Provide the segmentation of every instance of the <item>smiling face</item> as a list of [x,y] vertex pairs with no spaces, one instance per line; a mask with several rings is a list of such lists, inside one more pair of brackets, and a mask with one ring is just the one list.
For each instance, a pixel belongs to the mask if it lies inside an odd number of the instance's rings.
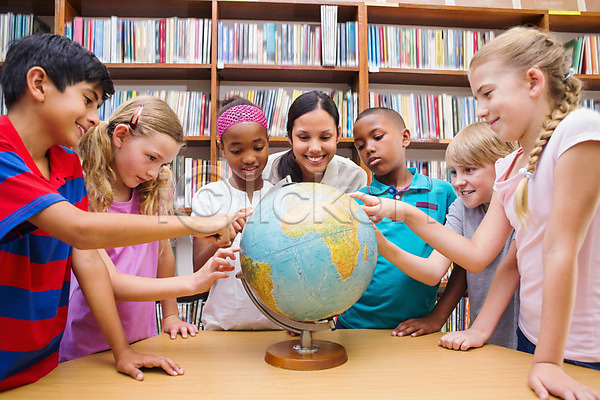
[[133,136],[127,126],[120,124],[115,129],[112,136],[114,151],[113,167],[117,176],[117,181],[113,185],[113,190],[118,201],[127,201],[132,189],[144,182],[157,178],[161,168],[170,163],[179,151],[180,145],[170,136],[155,132],[149,135]]
[[530,81],[526,75],[504,67],[499,62],[491,61],[480,65],[469,72],[470,87],[477,102],[477,117],[485,120],[502,141],[522,141],[525,136],[538,135],[540,126],[539,118],[531,118],[538,115],[532,95],[532,86],[536,83]]
[[232,175],[229,181],[234,187],[240,190],[246,190],[246,188],[252,186],[251,190],[258,190],[262,188],[262,179],[261,175],[266,165],[268,157],[268,138],[264,129],[259,123],[247,121],[230,126],[226,131],[218,142],[218,144],[232,171]]
[[488,163],[481,166],[470,165],[472,166],[464,166],[456,165],[450,167],[451,179],[451,183],[457,194],[463,201],[467,208],[474,208],[481,205],[490,203],[493,192],[493,186],[495,179],[495,169],[493,163]]
[[410,134],[407,128],[395,126],[394,122],[380,113],[372,113],[357,120],[353,129],[354,144],[359,153],[361,159],[366,165],[378,178],[381,182],[392,185],[396,185],[399,177],[395,175],[400,171],[404,171],[405,159],[405,149],[410,142]]
[[97,126],[99,122],[98,110],[104,92],[93,83],[83,81],[73,85],[67,86],[62,93],[52,84],[45,85],[46,95],[45,101],[48,106],[46,109],[44,119],[46,131],[53,137],[53,144],[69,147],[76,146],[80,138],[87,130],[93,126]]
[[332,116],[320,107],[299,117],[294,121],[291,138],[288,138],[297,162],[302,172],[304,182],[320,182],[329,162],[333,159],[337,149],[337,144],[341,138],[338,133],[338,129]]

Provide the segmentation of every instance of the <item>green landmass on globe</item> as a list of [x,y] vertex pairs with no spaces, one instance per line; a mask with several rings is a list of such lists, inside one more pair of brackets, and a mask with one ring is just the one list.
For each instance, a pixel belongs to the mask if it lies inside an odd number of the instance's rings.
[[297,183],[279,189],[262,200],[248,220],[242,234],[240,258],[244,277],[254,293],[268,308],[293,320],[306,322],[322,320],[342,313],[358,300],[369,284],[376,264],[377,250],[374,230],[367,216],[353,199],[344,193],[332,187],[316,183]]

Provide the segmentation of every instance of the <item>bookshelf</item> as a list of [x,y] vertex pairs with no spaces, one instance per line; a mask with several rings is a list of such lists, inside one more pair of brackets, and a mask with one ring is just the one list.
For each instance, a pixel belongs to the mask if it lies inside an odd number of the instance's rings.
[[[308,90],[319,88],[326,91],[333,90],[351,91],[360,95],[359,82],[363,73],[358,65],[361,60],[359,53],[356,65],[346,66],[296,65],[284,62],[276,64],[270,63],[259,64],[236,62],[223,62],[217,57],[217,70],[214,95],[215,99],[220,99],[233,89],[247,89],[254,86],[259,89],[285,88],[290,96],[293,89]],[[311,25],[319,25],[321,20],[321,2],[262,2],[258,8],[256,3],[246,2],[214,1],[217,29],[220,23],[224,25],[240,21],[252,24],[277,23]],[[356,23],[358,41],[360,41],[360,16],[363,5],[352,2],[328,3],[337,5],[337,23]],[[351,158],[356,162],[360,163],[358,155],[354,148],[352,139],[343,138],[338,145],[338,153]],[[270,142],[271,152],[283,151],[288,147],[287,137],[271,137]],[[363,107],[359,96],[357,110],[366,108],[366,102]],[[288,108],[292,101],[290,97],[287,102]]]
[[[234,86],[240,82],[254,82],[258,85],[266,83],[291,87],[299,83],[309,83],[317,87],[334,84],[346,86],[358,95],[358,110],[369,107],[369,92],[381,86],[407,85],[411,87],[435,87],[442,92],[445,88],[469,90],[465,71],[415,68],[371,68],[368,61],[369,24],[381,24],[499,31],[510,26],[527,24],[555,32],[582,33],[600,33],[600,12],[590,11],[568,13],[545,10],[529,10],[505,8],[450,6],[426,4],[410,4],[386,2],[370,3],[354,1],[336,1],[320,2],[309,0],[294,2],[286,0],[250,2],[232,1],[147,0],[143,2],[108,0],[100,2],[92,0],[0,0],[0,12],[30,13],[54,19],[53,32],[65,35],[68,24],[76,17],[101,18],[116,16],[123,18],[206,18],[212,21],[210,62],[204,64],[182,63],[106,63],[116,84],[123,80],[143,82],[176,80],[205,82],[211,94],[211,121],[215,119],[221,86]],[[251,64],[220,63],[216,55],[219,22],[238,20],[260,22],[320,23],[320,4],[338,5],[338,22],[356,22],[358,53],[357,66],[343,66]],[[188,148],[206,148],[213,166],[218,158],[213,122],[211,122],[211,138],[188,137]],[[444,150],[449,139],[414,140],[409,149]],[[588,90],[600,91],[600,75],[580,75]],[[354,160],[358,161],[350,139],[343,139],[339,147],[351,152]],[[279,138],[272,138],[272,146],[285,147]]]
[[38,16],[42,16],[53,17],[55,13],[55,4],[53,0],[5,0],[0,2],[0,13],[5,13],[9,12],[25,14],[33,13]]
[[[156,19],[175,17],[182,18],[200,18],[210,20],[210,56],[207,63],[106,63],[117,87],[144,86],[176,86],[181,90],[199,90],[210,93],[210,136],[186,136],[187,147],[182,150],[184,156],[206,159],[215,167],[219,157],[216,142],[216,114],[221,93],[241,86],[303,88],[309,87],[352,91],[356,93],[359,112],[369,107],[371,93],[384,90],[389,93],[418,91],[430,93],[455,92],[470,96],[466,71],[453,69],[372,67],[369,63],[369,26],[374,24],[442,29],[457,29],[491,31],[498,32],[513,25],[531,25],[569,37],[579,34],[600,34],[600,9],[594,8],[591,0],[587,0],[588,7],[595,11],[579,11],[567,13],[541,9],[521,9],[384,2],[299,0],[261,0],[257,1],[185,0],[0,0],[0,12],[33,13],[53,22],[53,32],[63,35],[67,34],[67,27],[76,17],[91,18],[106,18],[110,17]],[[321,4],[336,5],[338,23],[355,23],[358,59],[356,65],[323,66],[319,65],[263,64],[222,62],[218,57],[219,22],[244,21],[250,23],[296,23],[319,24],[321,20]],[[443,153],[449,142],[449,138],[430,139],[414,139],[409,147],[407,158],[412,160],[425,159],[443,160]],[[600,75],[578,75],[588,91],[600,92]],[[340,152],[360,163],[351,138],[343,138],[339,145]],[[273,137],[269,141],[275,152],[287,148],[287,138]],[[489,6],[492,2],[482,0],[481,4]]]

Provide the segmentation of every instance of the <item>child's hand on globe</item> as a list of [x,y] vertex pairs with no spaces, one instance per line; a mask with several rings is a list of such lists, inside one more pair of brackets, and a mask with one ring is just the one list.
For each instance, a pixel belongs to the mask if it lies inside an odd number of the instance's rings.
[[361,207],[372,222],[376,223],[380,222],[383,218],[388,218],[397,221],[403,220],[403,214],[401,208],[403,203],[402,202],[391,199],[373,196],[360,192],[355,192],[348,195],[351,197],[362,202]]

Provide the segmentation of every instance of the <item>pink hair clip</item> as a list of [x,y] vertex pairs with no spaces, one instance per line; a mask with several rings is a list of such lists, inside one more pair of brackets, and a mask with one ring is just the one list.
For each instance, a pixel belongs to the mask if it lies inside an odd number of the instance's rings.
[[133,114],[129,122],[131,129],[136,129],[143,109],[144,107],[144,103],[140,104],[136,110]]

